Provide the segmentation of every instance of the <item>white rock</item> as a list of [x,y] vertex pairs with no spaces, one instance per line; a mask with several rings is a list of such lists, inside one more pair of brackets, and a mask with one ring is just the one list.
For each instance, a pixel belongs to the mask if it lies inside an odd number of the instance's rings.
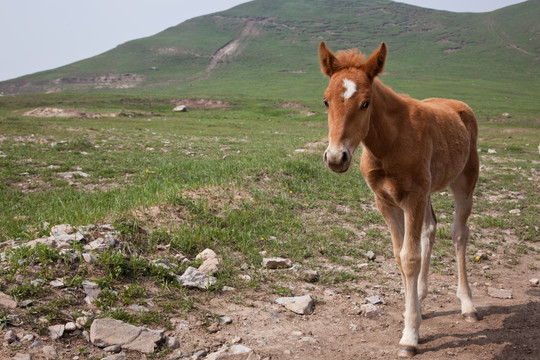
[[93,321],[90,331],[90,339],[93,344],[99,347],[105,347],[113,345],[120,345],[123,349],[139,351],[145,353],[153,353],[158,343],[164,340],[164,330],[152,330],[142,327],[137,327],[118,320],[107,318],[101,318]]
[[65,327],[62,323],[61,325],[53,325],[48,327],[49,331],[49,336],[50,334],[51,339],[55,340],[60,338],[62,337],[64,333]]
[[312,313],[314,308],[314,303],[310,295],[303,295],[305,296],[291,297],[283,297],[276,299],[276,303],[284,306],[288,309],[298,314],[305,315]]
[[187,108],[186,105],[179,105],[174,108],[173,109],[174,112],[187,112]]
[[0,292],[0,308],[13,309],[17,307],[17,302],[10,296],[2,292]]
[[362,315],[368,318],[375,318],[379,316],[380,315],[380,311],[378,307],[370,303],[366,304],[364,304],[360,306],[360,310]]
[[65,324],[65,331],[72,332],[70,331],[75,331],[77,328],[76,324],[74,323],[76,322],[69,322]]
[[377,304],[385,304],[385,302],[377,295],[373,295],[375,296],[367,297],[366,299],[368,302],[374,305]]
[[278,257],[276,258],[263,258],[262,266],[265,268],[273,269],[284,268],[291,268],[293,265],[292,261],[288,259]]
[[529,282],[530,286],[537,287],[539,285],[540,281],[538,278],[533,278],[529,280]]
[[512,290],[499,289],[491,287],[488,287],[488,295],[494,298],[507,299],[511,299],[512,297]]
[[182,276],[177,276],[177,281],[181,284],[186,287],[195,287],[203,289],[207,289],[216,284],[217,280],[214,276],[209,276],[199,271],[195,267],[189,266]]

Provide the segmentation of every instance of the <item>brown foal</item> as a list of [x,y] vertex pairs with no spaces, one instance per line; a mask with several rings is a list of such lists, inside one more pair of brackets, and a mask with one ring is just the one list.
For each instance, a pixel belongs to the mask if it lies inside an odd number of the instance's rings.
[[461,300],[461,311],[467,321],[478,321],[477,312],[473,305],[465,267],[465,251],[469,236],[469,231],[466,223],[472,208],[473,194],[479,171],[479,164],[476,144],[478,129],[472,109],[462,102],[448,99],[431,98],[421,101],[395,93],[376,78],[383,69],[386,58],[386,46],[384,42],[365,62],[361,53],[354,50],[338,52],[335,56],[322,41],[319,48],[319,55],[322,72],[330,78],[324,101],[328,109],[329,145],[324,154],[324,161],[331,170],[341,174],[349,169],[355,149],[362,142],[361,171],[374,194],[377,205],[391,232],[394,254],[401,272],[405,290],[404,330],[400,343],[399,355],[409,357],[416,355],[418,343],[418,333],[421,320],[421,302],[427,295],[427,282],[430,257],[436,232],[436,220],[431,203],[430,194],[451,187],[455,200],[455,216],[451,232],[456,252],[458,275],[457,297]]

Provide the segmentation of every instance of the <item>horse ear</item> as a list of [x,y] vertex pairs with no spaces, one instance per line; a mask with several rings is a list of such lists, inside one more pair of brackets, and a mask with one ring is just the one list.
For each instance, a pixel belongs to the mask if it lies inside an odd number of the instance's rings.
[[362,66],[363,69],[366,73],[370,79],[374,79],[379,73],[381,73],[384,67],[386,58],[387,50],[386,46],[383,41],[380,46],[368,59]]
[[335,72],[335,62],[336,58],[329,49],[328,49],[323,40],[320,44],[319,49],[319,58],[322,72],[329,77]]

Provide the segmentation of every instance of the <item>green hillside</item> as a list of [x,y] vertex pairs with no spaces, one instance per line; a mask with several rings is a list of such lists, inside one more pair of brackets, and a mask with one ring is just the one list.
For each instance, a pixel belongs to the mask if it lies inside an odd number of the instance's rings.
[[538,117],[540,40],[540,0],[532,0],[485,14],[455,13],[426,9],[385,0],[342,0],[329,2],[321,0],[256,0],[225,11],[192,19],[153,36],[128,42],[98,56],[55,69],[0,83],[0,90],[3,94],[66,91],[118,92],[182,97],[189,96],[227,98],[272,98],[311,103],[319,100],[327,80],[320,73],[316,48],[322,39],[334,50],[358,47],[369,54],[384,40],[388,45],[389,53],[383,81],[398,91],[420,98],[435,96],[459,98],[471,104],[482,117],[497,116],[511,108],[513,117]]

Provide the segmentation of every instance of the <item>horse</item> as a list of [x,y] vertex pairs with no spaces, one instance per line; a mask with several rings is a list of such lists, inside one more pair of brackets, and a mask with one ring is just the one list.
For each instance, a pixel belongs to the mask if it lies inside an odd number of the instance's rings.
[[465,255],[469,234],[467,223],[473,204],[473,195],[479,172],[477,144],[478,125],[472,109],[463,102],[449,99],[431,98],[420,101],[405,95],[399,95],[376,78],[382,72],[386,60],[387,48],[384,42],[365,61],[362,53],[355,49],[332,53],[322,41],[318,51],[322,73],[329,77],[329,84],[324,93],[324,104],[328,112],[329,143],[322,159],[329,169],[337,173],[346,173],[352,162],[352,157],[359,144],[363,145],[360,170],[375,197],[376,204],[391,233],[394,255],[401,273],[405,292],[404,327],[398,350],[399,357],[413,357],[418,351],[419,328],[421,323],[421,301],[427,297],[429,263],[436,232],[436,218],[431,202],[431,194],[450,187],[455,200],[455,214],[451,234],[456,253],[458,276],[457,298],[461,301],[461,313],[467,322],[477,322],[479,318],[472,301],[466,270]]

